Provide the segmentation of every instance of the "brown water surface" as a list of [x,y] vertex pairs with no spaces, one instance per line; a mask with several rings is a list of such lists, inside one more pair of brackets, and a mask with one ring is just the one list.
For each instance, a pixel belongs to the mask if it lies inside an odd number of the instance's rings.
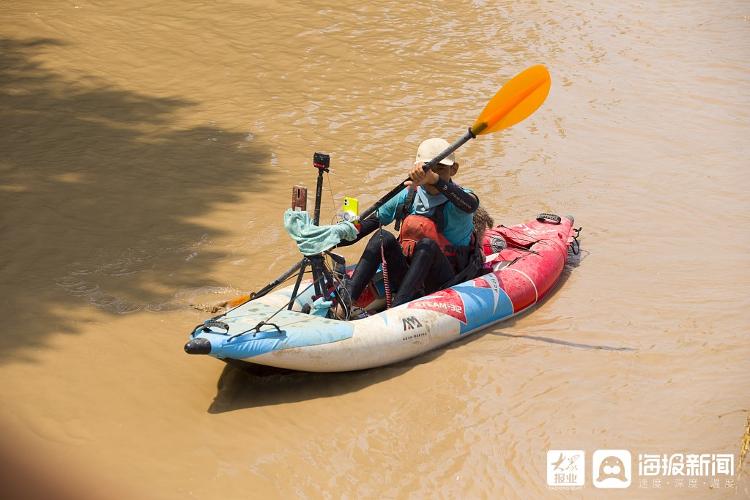
[[[0,291],[4,326],[0,342],[3,424],[17,440],[85,482],[112,485],[112,496],[167,498],[245,498],[263,496],[519,498],[601,496],[605,490],[553,491],[546,486],[546,450],[624,448],[634,453],[737,453],[750,406],[750,348],[748,344],[750,92],[750,7],[744,2],[348,2],[256,1],[200,2],[5,0],[0,11]],[[191,327],[206,318],[188,304],[222,300],[272,280],[299,257],[280,222],[293,184],[314,186],[313,151],[330,151],[333,167],[322,203],[326,220],[345,195],[355,195],[365,207],[403,178],[420,140],[430,136],[459,137],[501,84],[536,62],[548,65],[554,82],[547,103],[529,119],[501,134],[483,137],[460,149],[458,182],[474,189],[498,223],[517,223],[543,211],[574,214],[583,231],[583,259],[566,270],[561,287],[534,311],[413,361],[366,372],[324,375],[240,371],[207,357],[189,357],[181,350]],[[750,496],[747,474],[736,489],[702,484],[678,493],[692,497]],[[673,497],[674,486],[632,485],[630,496]],[[362,247],[345,252],[353,259]]]

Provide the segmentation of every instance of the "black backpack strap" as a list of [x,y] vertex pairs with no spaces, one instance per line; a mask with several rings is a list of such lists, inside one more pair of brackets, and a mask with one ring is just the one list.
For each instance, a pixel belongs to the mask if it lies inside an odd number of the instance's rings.
[[416,195],[416,189],[412,190],[409,190],[399,213],[396,214],[395,221],[395,230],[398,231],[400,230],[401,222],[408,216],[415,199]]
[[439,205],[434,209],[433,214],[429,217],[435,222],[438,232],[442,234],[444,230],[445,226],[445,219],[444,212],[445,206],[447,202]]
[[449,287],[480,276],[484,266],[485,259],[481,243],[477,239],[475,233],[472,237],[473,243],[468,246],[457,248],[457,253],[456,257],[458,265],[462,268],[456,275],[441,286],[440,289],[444,289]]

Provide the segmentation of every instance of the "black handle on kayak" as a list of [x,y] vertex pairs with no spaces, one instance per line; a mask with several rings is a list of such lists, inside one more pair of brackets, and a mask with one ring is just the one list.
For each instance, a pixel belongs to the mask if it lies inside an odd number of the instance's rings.
[[[459,139],[431,160],[424,164],[423,168],[425,172],[433,168],[441,161],[468,141],[476,137],[470,127],[467,132]],[[409,176],[407,178],[368,208],[360,215],[359,219],[363,220],[376,213],[379,208],[403,190],[405,182],[410,181]]]

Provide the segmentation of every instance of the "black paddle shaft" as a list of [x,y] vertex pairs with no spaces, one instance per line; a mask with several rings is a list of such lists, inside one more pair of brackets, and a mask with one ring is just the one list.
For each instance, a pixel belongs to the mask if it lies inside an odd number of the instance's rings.
[[[433,168],[441,161],[468,141],[476,137],[470,128],[463,136],[435,157],[431,160],[422,166],[425,172]],[[379,208],[403,190],[405,182],[411,179],[407,178],[362,213],[358,219],[364,220],[377,212]]]

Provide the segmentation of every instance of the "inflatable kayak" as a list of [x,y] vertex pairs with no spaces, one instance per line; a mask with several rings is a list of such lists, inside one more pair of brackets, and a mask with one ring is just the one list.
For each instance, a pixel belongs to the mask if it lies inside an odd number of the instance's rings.
[[546,297],[561,275],[570,249],[577,253],[578,244],[572,218],[541,214],[538,218],[515,226],[497,226],[485,232],[483,243],[485,266],[484,275],[401,305],[357,320],[343,321],[304,313],[312,301],[312,293],[298,294],[290,311],[286,306],[293,296],[291,286],[249,301],[196,327],[184,349],[191,354],[207,354],[223,360],[235,359],[262,365],[310,372],[333,372],[365,369],[389,364],[413,357],[454,341],[527,310]]

